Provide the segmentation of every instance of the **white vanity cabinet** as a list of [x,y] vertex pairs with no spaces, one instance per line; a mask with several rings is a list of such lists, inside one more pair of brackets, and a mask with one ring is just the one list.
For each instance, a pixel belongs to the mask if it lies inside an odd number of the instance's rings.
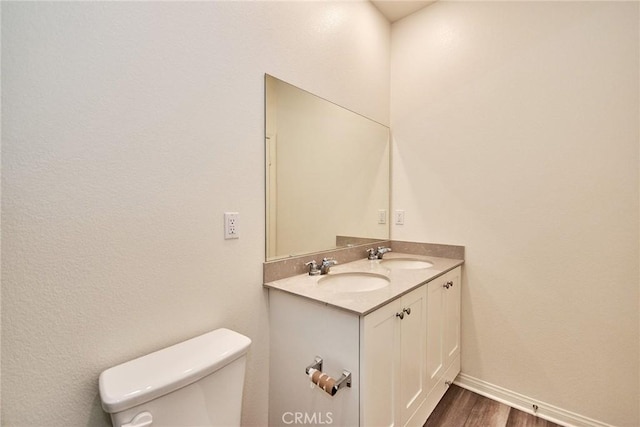
[[460,281],[461,270],[459,267],[367,315],[362,319],[361,348],[361,426],[422,426],[460,370]]
[[427,399],[425,403],[425,411],[430,414],[455,378],[460,371],[460,310],[461,268],[459,267],[437,278],[427,284],[427,351],[426,358],[427,370]]
[[[269,411],[270,425],[288,425],[296,415],[307,424],[317,425],[326,424],[369,427],[380,426],[422,426],[450,384],[460,371],[460,303],[461,267],[456,268],[362,315],[275,289],[270,289],[270,319],[271,325]],[[340,389],[334,397],[316,388],[312,389],[304,370],[318,355],[325,360],[323,371],[337,378],[345,368],[353,375],[352,387]]]
[[427,300],[426,285],[415,290],[363,317],[361,324],[361,426],[390,426],[405,425],[424,401],[426,397],[426,352]]

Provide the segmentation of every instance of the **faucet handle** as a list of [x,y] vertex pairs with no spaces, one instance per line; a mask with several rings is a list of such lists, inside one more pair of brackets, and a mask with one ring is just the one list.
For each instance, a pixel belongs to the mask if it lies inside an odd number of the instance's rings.
[[328,264],[335,265],[339,263],[333,258],[330,258],[325,257],[322,261],[322,264]]
[[379,259],[383,259],[383,255],[388,252],[392,252],[392,249],[388,247],[378,247],[377,250],[377,258]]
[[329,273],[331,266],[339,264],[338,263],[335,259],[331,258],[323,258],[322,263],[320,269],[320,274],[325,274]]
[[310,262],[305,263],[305,266],[309,266],[309,272],[308,274],[313,276],[314,275],[319,275],[321,272],[321,270],[319,269],[317,264],[315,260],[308,261]]
[[377,250],[374,248],[370,248],[366,250],[368,253],[368,258],[369,260],[373,260],[377,259]]

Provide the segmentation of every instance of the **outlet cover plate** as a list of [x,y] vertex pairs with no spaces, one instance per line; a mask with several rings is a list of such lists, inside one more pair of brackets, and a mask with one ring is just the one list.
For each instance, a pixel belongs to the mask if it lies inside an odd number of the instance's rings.
[[239,212],[224,212],[224,239],[239,239]]

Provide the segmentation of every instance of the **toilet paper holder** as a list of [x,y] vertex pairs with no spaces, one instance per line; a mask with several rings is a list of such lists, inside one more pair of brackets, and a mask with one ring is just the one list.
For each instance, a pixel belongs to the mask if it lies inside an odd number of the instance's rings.
[[341,389],[345,387],[351,387],[352,380],[352,376],[350,372],[346,370],[343,370],[341,377],[337,380],[322,372],[323,360],[320,356],[316,356],[314,362],[305,368],[305,372],[313,383],[317,385],[323,390],[332,396],[333,396]]

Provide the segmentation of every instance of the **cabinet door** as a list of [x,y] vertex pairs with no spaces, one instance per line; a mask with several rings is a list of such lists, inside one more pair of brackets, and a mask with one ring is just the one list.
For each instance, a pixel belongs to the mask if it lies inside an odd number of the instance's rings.
[[426,328],[427,322],[426,315],[427,309],[426,304],[426,287],[423,286],[401,297],[401,313],[404,315],[400,321],[400,369],[399,390],[401,425],[404,426],[426,398]]
[[427,285],[427,313],[426,342],[427,347],[426,351],[427,371],[427,392],[431,391],[435,386],[445,370],[444,351],[443,337],[444,315],[444,294],[446,281],[442,277],[434,280]]
[[445,275],[446,285],[444,293],[444,314],[445,322],[443,331],[444,359],[445,366],[448,367],[460,353],[460,308],[461,286],[461,269],[457,268]]
[[396,421],[398,417],[398,401],[397,395],[400,360],[399,354],[400,338],[399,317],[395,316],[401,311],[401,300],[396,300],[380,308],[364,317],[362,330],[361,353],[361,413],[360,426],[397,426]]

